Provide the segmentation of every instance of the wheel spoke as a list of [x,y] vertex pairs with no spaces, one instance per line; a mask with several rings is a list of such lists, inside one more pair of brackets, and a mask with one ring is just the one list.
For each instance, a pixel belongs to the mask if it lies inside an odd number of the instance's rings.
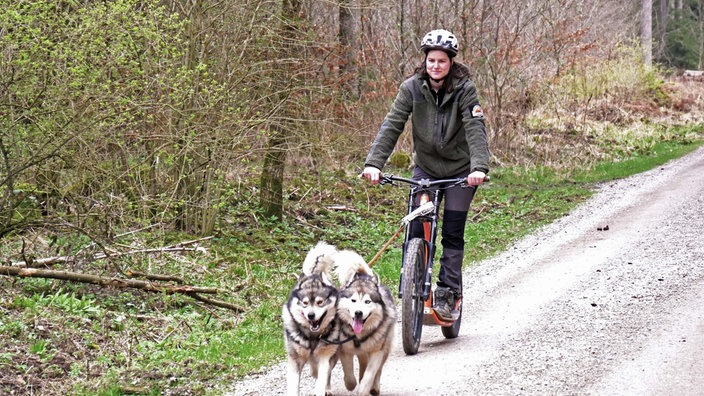
[[422,332],[424,303],[423,298],[423,288],[425,272],[425,258],[426,246],[424,240],[418,238],[414,238],[409,241],[406,248],[402,277],[403,281],[402,290],[402,335],[404,351],[408,354],[413,354],[417,353],[420,342]]

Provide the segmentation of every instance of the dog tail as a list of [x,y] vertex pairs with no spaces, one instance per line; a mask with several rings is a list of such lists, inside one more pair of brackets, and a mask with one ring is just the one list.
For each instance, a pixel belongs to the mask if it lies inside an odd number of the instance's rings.
[[350,250],[342,250],[337,252],[334,259],[335,263],[335,271],[338,279],[342,285],[346,285],[353,279],[356,274],[363,274],[374,277],[374,273],[368,264],[361,255]]
[[303,263],[302,270],[303,274],[308,275],[318,274],[325,275],[329,281],[330,277],[330,272],[334,263],[334,257],[338,251],[334,246],[321,241],[309,251]]

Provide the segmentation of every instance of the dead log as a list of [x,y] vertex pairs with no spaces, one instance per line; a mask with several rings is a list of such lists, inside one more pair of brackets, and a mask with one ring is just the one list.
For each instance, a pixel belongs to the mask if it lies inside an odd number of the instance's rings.
[[172,294],[183,294],[202,302],[229,309],[239,312],[244,312],[242,308],[224,301],[204,297],[199,295],[199,293],[208,294],[217,294],[220,290],[210,287],[202,287],[187,285],[160,284],[148,280],[146,281],[134,279],[125,279],[110,277],[103,277],[95,275],[65,271],[33,268],[25,268],[0,265],[0,275],[22,277],[30,277],[55,279],[93,284],[105,287],[128,288],[132,288],[152,292]]
[[684,70],[683,75],[683,77],[688,78],[700,78],[704,77],[704,71],[700,70]]

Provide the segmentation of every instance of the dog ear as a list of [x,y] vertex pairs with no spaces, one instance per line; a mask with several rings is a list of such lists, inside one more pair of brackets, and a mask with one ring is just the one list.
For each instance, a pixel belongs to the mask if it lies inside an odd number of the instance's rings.
[[353,280],[362,277],[366,278],[367,280],[371,279],[372,282],[378,287],[381,283],[379,276],[376,272],[372,271],[368,272],[364,271],[360,271],[354,274]]
[[355,272],[348,280],[344,285],[342,288],[342,289],[346,289],[348,288],[359,278],[360,274],[359,272]]

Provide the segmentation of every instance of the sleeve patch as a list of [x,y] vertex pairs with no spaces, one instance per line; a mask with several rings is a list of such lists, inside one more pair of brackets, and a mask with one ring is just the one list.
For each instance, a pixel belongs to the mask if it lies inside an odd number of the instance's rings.
[[484,118],[484,114],[482,109],[480,105],[477,104],[473,106],[472,111],[472,116],[475,118]]

